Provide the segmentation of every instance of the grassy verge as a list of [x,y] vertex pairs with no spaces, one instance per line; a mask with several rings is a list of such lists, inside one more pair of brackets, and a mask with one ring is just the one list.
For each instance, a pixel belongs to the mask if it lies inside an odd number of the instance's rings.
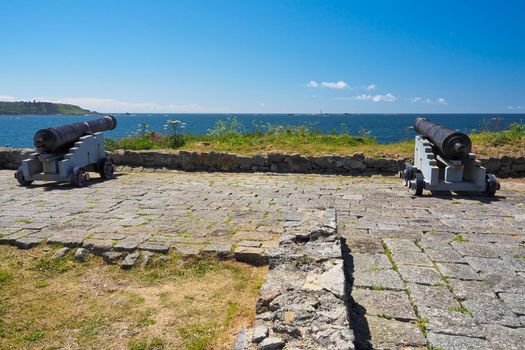
[[[122,149],[140,150],[157,149],[176,149],[192,151],[203,151],[230,152],[246,155],[251,155],[272,152],[297,153],[308,156],[319,155],[327,155],[335,153],[344,155],[359,152],[371,157],[412,157],[414,145],[412,140],[389,144],[378,144],[375,138],[365,131],[361,131],[359,136],[351,135],[347,133],[335,134],[324,134],[305,126],[274,126],[268,125],[249,132],[245,131],[242,125],[235,119],[230,118],[225,121],[221,121],[206,135],[183,135],[179,133],[175,137],[165,134],[159,134],[145,130],[133,136],[107,140],[107,149],[111,150]],[[474,151],[480,156],[486,157],[506,155],[510,156],[525,155],[525,124],[514,124],[509,130],[497,132],[486,132],[471,135]]]
[[183,259],[173,256],[169,264],[122,272],[117,266],[105,265],[100,258],[93,258],[85,263],[78,263],[69,256],[58,260],[53,260],[41,250],[22,251],[8,246],[0,246],[0,349],[48,349],[55,348],[152,350],[150,349],[231,349],[235,335],[241,327],[246,326],[253,321],[258,290],[263,281],[265,270],[233,262],[218,261],[211,259]]

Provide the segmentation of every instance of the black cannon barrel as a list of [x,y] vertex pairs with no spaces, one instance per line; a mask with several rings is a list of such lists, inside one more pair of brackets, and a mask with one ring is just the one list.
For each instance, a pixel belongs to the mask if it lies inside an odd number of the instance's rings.
[[90,134],[107,130],[111,130],[115,128],[117,124],[115,117],[111,116],[106,116],[102,118],[84,122],[69,124],[53,128],[42,129],[37,131],[34,136],[34,144],[36,148],[42,151],[53,152],[69,147],[81,137]]
[[424,137],[431,141],[435,145],[445,158],[450,159],[461,159],[467,156],[471,151],[472,146],[470,138],[465,134],[457,131],[431,122],[427,119],[419,116],[414,123],[414,129]]

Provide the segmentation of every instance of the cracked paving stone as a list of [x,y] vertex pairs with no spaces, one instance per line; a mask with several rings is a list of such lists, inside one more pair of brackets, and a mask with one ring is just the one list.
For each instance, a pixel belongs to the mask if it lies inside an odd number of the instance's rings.
[[393,254],[394,261],[399,265],[410,265],[421,266],[432,267],[433,263],[426,254],[420,252],[406,251],[395,251]]
[[354,271],[371,271],[385,269],[392,269],[392,266],[386,254],[372,254],[356,253],[352,253],[351,256],[353,264]]
[[76,247],[80,246],[85,238],[89,234],[85,233],[76,234],[74,233],[69,233],[67,234],[59,234],[50,236],[47,240],[47,244],[56,244],[63,245],[69,247]]
[[428,335],[428,341],[432,344],[434,349],[458,350],[473,349],[493,350],[494,349],[488,341],[483,339],[461,336],[445,334],[438,334],[431,332]]
[[503,293],[499,293],[499,296],[515,314],[521,315],[525,315],[525,294]]
[[349,248],[351,249],[352,253],[367,253],[371,254],[378,253],[384,253],[384,249],[381,243],[381,239],[366,237],[353,237],[349,235],[346,242]]
[[448,282],[452,288],[454,295],[462,300],[481,298],[496,298],[496,294],[494,292],[491,288],[489,283],[486,281],[462,280],[454,279],[449,279]]
[[403,279],[408,282],[412,282],[422,284],[432,285],[441,284],[444,282],[441,276],[434,268],[422,267],[411,266],[405,265],[400,265],[398,268],[401,275]]
[[371,341],[374,348],[382,348],[386,349],[411,347],[422,347],[426,344],[426,340],[418,327],[413,323],[394,320],[370,316],[367,319],[371,337]]
[[371,288],[382,288],[396,290],[404,290],[405,288],[403,283],[398,273],[393,270],[379,270],[375,271],[355,271],[353,274],[354,282],[354,286],[360,287]]
[[492,258],[496,259],[500,257],[497,251],[491,247],[493,245],[489,243],[485,243],[479,244],[481,243],[461,242],[452,242],[451,244],[458,252],[464,256],[475,257],[488,258]]
[[178,253],[184,255],[198,255],[203,247],[199,245],[193,244],[176,244],[171,247]]
[[432,261],[438,262],[457,263],[461,263],[465,262],[463,256],[453,249],[445,249],[442,247],[437,247],[430,249],[425,249],[425,253],[429,256]]
[[460,306],[458,302],[454,298],[452,293],[448,289],[445,285],[439,286],[430,286],[412,283],[408,283],[407,288],[410,292],[410,297],[415,303],[418,307],[423,306],[436,308],[449,309],[459,308]]
[[22,249],[29,249],[34,247],[38,245],[43,242],[43,238],[31,237],[23,237],[18,239],[17,239],[14,244],[18,247]]
[[111,250],[113,246],[113,242],[114,241],[110,240],[88,239],[83,241],[82,246],[87,249],[91,251],[95,254],[100,255],[103,253]]
[[469,265],[465,264],[443,263],[435,263],[443,275],[450,278],[454,278],[466,280],[477,280],[480,278],[477,274]]
[[471,267],[483,277],[484,275],[493,274],[510,275],[514,275],[514,270],[509,270],[509,264],[504,261],[499,259],[487,258],[470,257],[466,257],[465,260]]
[[486,280],[495,292],[500,293],[502,292],[507,293],[516,293],[525,294],[525,278],[517,275],[513,276],[504,275],[496,274],[490,274],[485,276]]
[[463,302],[463,305],[470,311],[477,322],[484,324],[497,324],[512,327],[518,327],[522,325],[517,318],[507,305],[497,299],[470,299]]
[[420,253],[421,249],[415,244],[413,240],[405,239],[396,239],[386,238],[382,240],[385,243],[392,253],[399,252],[411,252]]
[[490,341],[494,349],[509,350],[523,350],[525,343],[525,328],[519,328],[515,329],[502,326],[498,325],[484,325],[485,334],[486,338]]
[[365,308],[368,315],[376,316],[380,315],[389,318],[393,318],[406,321],[409,320],[416,320],[417,318],[408,298],[407,294],[403,291],[373,290],[368,289],[354,288],[351,295],[354,301]]
[[136,252],[128,254],[120,264],[121,269],[131,269],[135,264],[140,256],[140,252]]
[[204,253],[213,254],[217,255],[220,258],[226,258],[232,255],[232,244],[228,243],[214,243],[207,245],[203,248],[202,252]]
[[143,242],[138,248],[141,250],[149,251],[151,252],[163,254],[167,254],[169,250],[169,245],[153,242]]
[[425,324],[427,330],[436,333],[482,338],[485,334],[482,326],[477,324],[472,316],[467,312],[454,311],[438,308],[434,308],[422,306],[418,306],[418,310],[421,317],[427,321]]

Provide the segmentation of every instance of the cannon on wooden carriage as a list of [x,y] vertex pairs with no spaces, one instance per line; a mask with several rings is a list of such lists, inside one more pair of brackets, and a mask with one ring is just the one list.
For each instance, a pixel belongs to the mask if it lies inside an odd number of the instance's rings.
[[415,137],[414,164],[406,164],[404,170],[400,172],[400,176],[406,185],[414,191],[415,195],[421,195],[424,189],[433,192],[454,192],[459,193],[468,192],[480,193],[490,196],[494,196],[500,185],[496,177],[492,174],[487,173],[487,171],[476,158],[475,154],[471,153],[472,145],[470,138],[465,134],[457,131],[431,122],[425,118],[421,117],[416,119],[414,126],[415,131],[420,134]]
[[103,179],[113,178],[114,168],[111,160],[106,154],[104,148],[104,138],[103,131],[115,129],[117,122],[114,116],[105,116],[105,117],[89,121],[64,125],[59,127],[42,129],[37,131],[34,136],[34,144],[37,152],[31,154],[28,159],[22,161],[22,164],[15,173],[15,177],[22,186],[29,186],[34,180],[51,181],[69,181],[73,186],[81,187],[85,185],[89,179],[89,171],[97,171]]

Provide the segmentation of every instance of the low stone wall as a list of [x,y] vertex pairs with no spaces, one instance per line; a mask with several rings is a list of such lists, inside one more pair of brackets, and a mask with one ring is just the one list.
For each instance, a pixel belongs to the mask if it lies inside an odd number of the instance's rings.
[[[409,159],[404,158],[396,159],[366,157],[361,153],[345,156],[338,155],[316,156],[303,156],[296,154],[269,153],[264,155],[244,156],[229,153],[207,152],[172,151],[141,151],[120,150],[108,153],[116,165],[149,168],[162,168],[189,171],[257,172],[308,173],[359,175],[395,175]],[[504,157],[498,158],[481,159],[482,164],[491,172],[500,177],[525,177],[525,157]],[[0,148],[0,169],[16,169],[32,150],[24,149]]]

